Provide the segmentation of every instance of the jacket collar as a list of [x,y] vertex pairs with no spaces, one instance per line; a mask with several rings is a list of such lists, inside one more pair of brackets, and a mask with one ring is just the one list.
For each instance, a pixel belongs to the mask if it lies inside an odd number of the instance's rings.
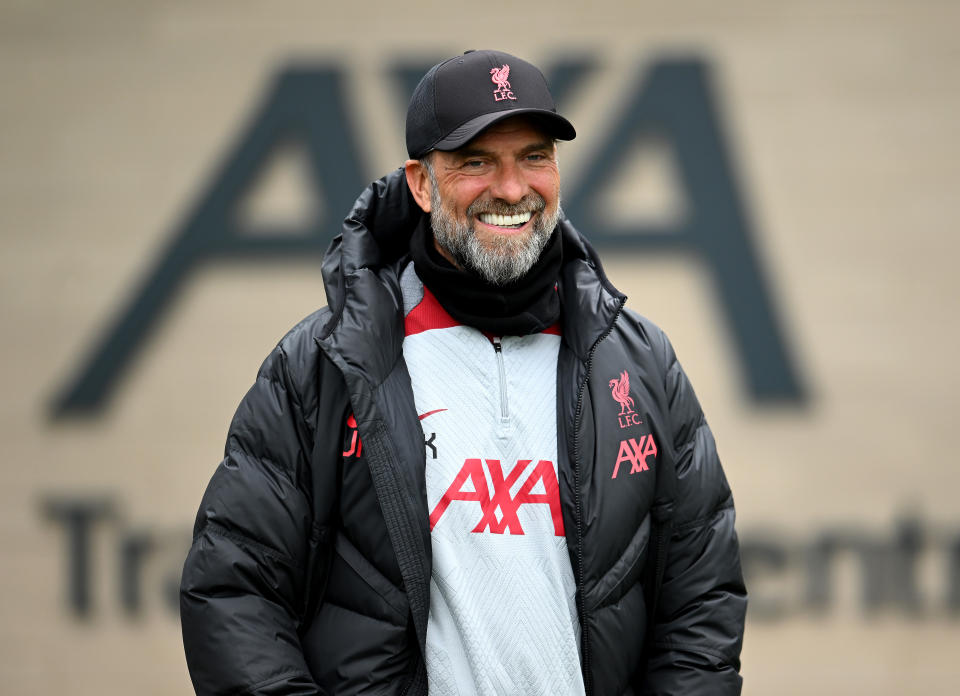
[[[403,168],[399,168],[370,185],[360,196],[343,224],[343,232],[334,239],[324,257],[322,268],[324,284],[331,317],[318,338],[331,351],[342,358],[341,369],[359,372],[372,386],[381,384],[393,368],[402,349],[403,325],[402,298],[399,287],[399,271],[407,254],[409,239],[417,223],[424,214],[417,205],[408,189]],[[371,336],[371,327],[377,327],[376,337]],[[377,345],[377,350],[362,348]]]
[[564,219],[560,224],[564,245],[564,263],[558,284],[561,297],[562,313],[561,318],[564,340],[571,349],[581,360],[585,361],[595,343],[609,331],[626,300],[626,296],[614,287],[607,277],[596,253],[588,241],[573,226],[568,220]]
[[[382,384],[396,363],[396,357],[402,352],[403,330],[402,297],[399,286],[399,274],[408,257],[409,240],[416,226],[424,215],[408,189],[403,168],[399,168],[370,185],[360,196],[343,224],[343,232],[334,239],[324,258],[322,269],[327,298],[332,314],[319,339],[342,355],[346,365],[358,370],[372,385]],[[560,224],[564,247],[564,262],[558,284],[561,297],[564,340],[581,360],[585,360],[596,341],[605,334],[615,319],[626,298],[609,282],[594,248],[565,218]],[[370,326],[378,326],[377,342],[381,350],[358,350],[359,346],[371,345]]]

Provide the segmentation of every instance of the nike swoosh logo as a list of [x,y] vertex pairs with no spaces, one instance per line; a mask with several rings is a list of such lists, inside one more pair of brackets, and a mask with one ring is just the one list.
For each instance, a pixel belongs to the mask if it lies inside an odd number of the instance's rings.
[[445,411],[448,409],[435,409],[437,410],[429,411],[418,416],[418,420],[421,421],[430,416],[443,411]]

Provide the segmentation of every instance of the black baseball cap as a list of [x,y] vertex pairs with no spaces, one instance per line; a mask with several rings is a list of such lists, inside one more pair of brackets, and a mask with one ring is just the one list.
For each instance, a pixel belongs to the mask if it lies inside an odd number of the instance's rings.
[[562,140],[572,140],[577,134],[571,123],[558,114],[545,78],[538,68],[524,60],[503,52],[488,50],[471,50],[440,63],[429,70],[414,90],[406,117],[406,146],[410,159],[419,159],[432,150],[448,151],[457,149],[496,122],[515,115],[528,114],[534,116],[552,137]]

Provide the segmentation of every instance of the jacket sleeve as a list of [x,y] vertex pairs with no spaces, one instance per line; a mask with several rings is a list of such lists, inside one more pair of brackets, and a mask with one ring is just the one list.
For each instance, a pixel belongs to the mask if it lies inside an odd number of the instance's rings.
[[733,500],[718,457],[713,437],[694,392],[669,343],[664,336],[663,355],[666,371],[666,387],[677,476],[671,541],[668,547],[661,591],[654,623],[645,679],[640,692],[646,696],[732,696],[741,692],[740,660],[746,608],[746,593],[741,570]]
[[314,436],[292,378],[282,343],[269,355],[231,423],[223,459],[205,491],[194,527],[193,542],[184,566],[180,591],[180,608],[183,639],[189,671],[197,694],[281,694],[310,695],[319,693],[306,664],[297,633],[304,610],[312,523],[308,487],[304,481]]

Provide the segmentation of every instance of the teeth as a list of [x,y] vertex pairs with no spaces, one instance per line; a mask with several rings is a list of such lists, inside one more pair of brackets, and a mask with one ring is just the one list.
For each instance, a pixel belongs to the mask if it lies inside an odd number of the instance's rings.
[[526,223],[533,215],[529,212],[513,215],[503,215],[484,213],[479,215],[479,219],[486,224],[502,227],[518,226]]

